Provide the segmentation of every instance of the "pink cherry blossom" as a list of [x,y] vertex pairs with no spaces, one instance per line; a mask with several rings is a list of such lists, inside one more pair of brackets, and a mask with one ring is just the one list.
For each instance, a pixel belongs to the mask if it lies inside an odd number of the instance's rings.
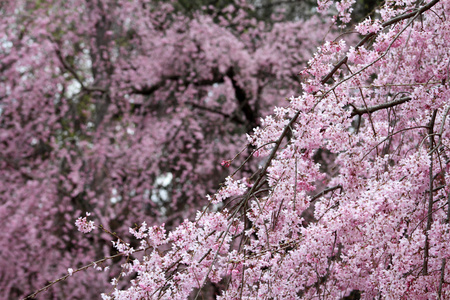
[[[95,226],[93,221],[87,221],[87,218],[85,217],[80,217],[76,220],[75,224],[77,227],[78,231],[82,232],[83,233],[88,233],[95,229]],[[91,214],[87,213],[85,214],[88,216]]]

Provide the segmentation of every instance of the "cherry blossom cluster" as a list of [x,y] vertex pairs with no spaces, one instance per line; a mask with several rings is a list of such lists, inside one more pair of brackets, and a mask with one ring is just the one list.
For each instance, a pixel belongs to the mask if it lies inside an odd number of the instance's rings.
[[247,189],[247,184],[243,183],[247,180],[244,178],[241,180],[235,180],[231,177],[230,176],[225,179],[225,181],[224,186],[215,194],[212,197],[209,195],[206,196],[207,198],[210,202],[215,204],[223,202],[226,199],[232,196],[239,196],[243,194],[244,194]]
[[351,20],[351,14],[353,10],[352,6],[357,1],[355,0],[342,0],[338,1],[326,0],[318,0],[318,10],[321,12],[325,12],[334,4],[335,7],[338,13],[332,17],[334,21],[339,20],[344,23],[349,23]]
[[[85,217],[80,217],[76,220],[75,224],[78,230],[83,233],[88,233],[95,229],[94,221],[87,221],[87,218]],[[90,216],[90,213],[86,213],[86,216]]]
[[375,33],[379,32],[382,28],[382,24],[380,20],[378,19],[374,21],[372,21],[370,17],[356,26],[355,27],[355,28],[360,34],[365,35],[369,33]]

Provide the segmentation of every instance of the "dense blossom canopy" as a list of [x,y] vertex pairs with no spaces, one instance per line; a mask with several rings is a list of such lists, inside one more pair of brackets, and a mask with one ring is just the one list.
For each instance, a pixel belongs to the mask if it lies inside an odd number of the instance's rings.
[[[234,159],[222,162],[234,171],[215,194],[206,197],[210,204],[193,218],[173,227],[143,223],[129,230],[136,240],[129,240],[109,230],[106,215],[111,212],[110,201],[91,202],[83,209],[93,211],[92,215],[77,219],[77,226],[84,231],[90,230],[95,222],[105,234],[113,235],[113,245],[119,256],[126,257],[121,274],[112,280],[113,291],[102,294],[103,299],[179,299],[211,297],[222,299],[341,299],[350,295],[364,299],[450,299],[450,207],[449,169],[450,165],[449,84],[450,58],[450,0],[386,1],[372,18],[350,25],[353,0],[318,0],[318,6],[325,19],[331,11],[336,25],[342,28],[353,26],[361,40],[326,39],[300,73],[302,92],[284,104],[278,104],[272,114],[248,124],[258,126],[247,137],[247,149]],[[136,55],[141,63],[122,68],[120,73],[98,70],[112,76],[92,84],[87,77],[80,93],[100,93],[107,102],[119,98],[108,107],[108,123],[122,126],[106,139],[99,137],[94,144],[88,139],[75,141],[73,147],[60,147],[66,154],[66,160],[44,160],[45,155],[54,155],[50,150],[35,158],[35,162],[60,170],[63,166],[49,166],[56,162],[83,168],[87,162],[70,161],[71,153],[83,142],[95,152],[105,151],[105,145],[129,136],[123,122],[134,124],[135,131],[140,125],[119,110],[133,111],[131,96],[171,82],[171,75],[164,75],[162,81],[147,77],[156,67],[147,67],[134,42],[123,45],[130,48],[127,55]],[[239,29],[239,21],[233,29],[242,32],[241,40],[220,46],[218,72],[226,75],[220,88],[234,90],[236,99],[245,84],[250,90],[242,92],[261,96],[246,101],[264,101],[265,96],[287,91],[293,79],[279,71],[258,94],[258,74],[276,67],[284,68],[288,63],[275,56],[277,48],[251,58],[229,57],[239,49],[251,49],[248,43],[263,40],[262,36],[251,36],[252,30]],[[33,89],[45,95],[45,87],[24,83],[46,79],[26,73],[18,66],[9,70],[23,74],[3,89],[9,104],[4,107],[2,128],[21,128],[20,115],[10,109],[28,110],[28,118],[39,118],[42,114],[33,114],[37,107],[27,107],[34,98],[26,90]],[[43,215],[59,208],[42,199],[53,195],[40,182],[55,179],[51,174],[33,173],[26,164],[21,168],[14,168],[16,162],[4,154],[11,162],[10,169],[27,184],[11,192],[31,209],[41,210]],[[188,87],[215,77],[202,78],[184,77],[189,86],[179,92],[157,88],[157,98],[183,102],[199,98]],[[222,28],[211,22],[195,40],[205,38],[199,47],[222,42],[227,33],[213,34]],[[62,189],[70,183],[76,188],[81,173],[67,170],[66,179],[56,178]],[[150,52],[160,50],[158,56],[173,54],[171,46],[163,51],[156,45],[145,45],[151,38],[136,39]],[[110,149],[114,153],[136,153],[131,139],[126,146],[116,142]],[[46,124],[30,122],[29,134],[44,134],[51,123],[48,119]],[[296,22],[271,27],[272,39],[277,42],[286,30]],[[206,174],[208,155],[200,157],[200,163],[187,174]],[[18,211],[11,204],[2,206],[2,217],[12,210],[14,223],[25,210]],[[116,60],[111,66],[121,65],[121,48],[117,46],[105,56]],[[60,100],[42,96],[39,101],[52,101],[51,108],[61,113]],[[143,209],[142,203],[131,198],[130,216]],[[193,182],[198,178],[171,171],[175,179]],[[116,183],[118,189],[125,189],[134,174],[125,174],[126,179]],[[250,173],[253,160],[247,161],[247,156],[259,158],[259,168],[254,174]],[[209,70],[207,57],[198,66],[200,74]],[[75,285],[79,270],[66,265]],[[40,201],[27,202],[26,198],[38,190]],[[49,135],[55,142],[49,148],[61,144],[61,134]],[[22,69],[39,59],[39,48]],[[112,86],[115,79],[128,73],[129,79]],[[54,62],[60,66],[65,61],[70,70],[71,64],[57,55]],[[60,257],[54,264],[61,266],[72,260]],[[193,28],[207,17],[202,16],[188,24]],[[136,35],[142,38],[141,23],[136,23]],[[27,145],[32,156],[39,142]],[[247,116],[242,109],[243,116],[224,111],[230,118]],[[94,174],[90,186],[95,196],[96,180]],[[174,35],[183,33],[173,20]],[[191,191],[185,184],[175,195]],[[46,233],[35,230],[30,234],[42,235],[51,240]],[[105,127],[106,120],[100,120],[94,126]],[[53,36],[47,47],[56,47]],[[172,134],[177,126],[172,126],[165,134]],[[153,103],[141,100],[140,107]],[[164,65],[159,70],[163,72],[171,69]],[[25,43],[24,47],[33,49],[32,43]],[[11,146],[9,137],[2,145]],[[41,175],[40,180],[25,177]],[[262,43],[257,49],[263,49],[269,45]],[[174,74],[177,83],[185,82]],[[172,57],[168,64],[179,62]],[[86,242],[83,247],[96,247]],[[188,63],[177,65],[176,71]],[[101,92],[107,85],[109,93]],[[72,201],[77,194],[72,190]]]
[[[76,229],[87,231],[93,226],[82,222],[86,212],[111,231],[123,235],[136,223],[145,221],[151,225],[165,223],[170,229],[187,218],[194,218],[197,210],[208,203],[205,194],[212,194],[237,163],[230,163],[230,168],[221,165],[245,147],[246,136],[276,104],[286,102],[286,98],[301,91],[299,73],[329,28],[317,17],[306,20],[262,22],[256,18],[254,9],[241,0],[217,10],[212,6],[188,13],[166,1],[53,0],[41,1],[0,1],[0,224],[0,299],[15,298],[26,295],[66,272],[68,268],[76,269],[94,259],[116,254],[108,234],[96,232],[84,239]],[[70,283],[56,286],[45,296],[61,299],[94,298],[107,289],[110,280],[120,272],[120,265],[103,274],[91,271],[71,277]],[[257,161],[251,161],[239,174],[245,176],[257,168]],[[72,220],[80,218],[76,226]]]

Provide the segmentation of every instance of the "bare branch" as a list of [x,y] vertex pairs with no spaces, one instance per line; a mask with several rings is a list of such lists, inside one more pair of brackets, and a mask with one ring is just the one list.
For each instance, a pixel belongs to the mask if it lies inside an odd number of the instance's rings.
[[353,110],[351,114],[351,118],[357,115],[361,116],[367,113],[372,113],[379,110],[388,108],[396,106],[409,101],[413,98],[409,97],[404,97],[397,100],[380,104],[365,108],[358,108],[353,105],[352,105],[354,109]]
[[106,89],[105,89],[101,87],[91,86],[92,87],[85,86],[83,82],[77,73],[74,68],[73,69],[67,61],[66,61],[62,55],[61,51],[59,49],[55,49],[55,52],[57,56],[61,63],[67,71],[69,71],[78,83],[80,84],[82,89],[89,92],[99,92],[106,93]]
[[341,194],[343,189],[341,185],[337,185],[326,189],[312,197],[310,201],[311,202],[313,202],[323,196],[329,192],[331,192],[335,190],[340,189],[340,192]]

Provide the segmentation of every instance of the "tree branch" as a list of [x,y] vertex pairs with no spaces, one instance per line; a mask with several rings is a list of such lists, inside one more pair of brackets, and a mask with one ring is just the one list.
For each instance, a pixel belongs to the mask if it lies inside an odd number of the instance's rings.
[[250,127],[252,128],[258,125],[257,123],[257,119],[256,115],[254,111],[249,104],[249,100],[245,90],[238,84],[235,78],[235,72],[233,68],[229,68],[226,74],[230,79],[233,87],[235,91],[235,97],[239,104],[239,107],[242,111]]
[[404,97],[397,100],[380,104],[365,108],[358,108],[352,104],[350,104],[353,108],[353,110],[351,114],[351,118],[357,115],[361,116],[367,113],[370,114],[376,111],[396,106],[409,101],[413,98],[410,97]]
[[312,197],[310,201],[311,203],[323,196],[327,193],[335,190],[340,189],[340,193],[341,193],[343,189],[341,185],[337,185],[326,189]]
[[235,122],[240,124],[244,124],[244,122],[238,118],[236,116],[227,114],[215,109],[200,105],[195,103],[189,102],[186,103],[190,105],[194,108],[207,111],[213,113],[218,114],[226,118],[230,119]]
[[99,92],[106,93],[106,89],[105,89],[101,87],[91,86],[92,87],[85,86],[83,82],[77,73],[74,68],[73,69],[67,61],[66,61],[62,55],[61,51],[58,48],[54,50],[59,60],[66,70],[70,72],[75,79],[81,86],[82,89],[89,92]]
[[[423,269],[423,274],[424,276],[428,275],[428,268],[429,246],[429,238],[428,233],[431,228],[432,222],[433,192],[430,192],[429,194],[427,222],[425,236],[424,254]],[[434,110],[433,114],[430,121],[429,126],[428,132],[430,143],[430,148],[433,148],[434,140],[433,130],[437,113],[437,110]],[[433,153],[430,153],[430,159],[429,181],[430,188],[428,190],[433,191]]]
[[[35,299],[36,296],[40,293],[47,290],[52,286],[57,283],[65,280],[69,277],[73,275],[69,274],[66,274],[66,275],[60,278],[53,281],[52,281],[44,287],[38,290],[22,299],[22,300],[31,299]],[[108,260],[118,257],[124,256],[124,254],[120,253],[117,254],[112,256],[106,257],[91,263],[73,271],[72,274],[85,270],[89,268],[100,264]],[[135,252],[142,251],[144,250],[139,250]]]
[[[441,272],[439,285],[438,290],[438,300],[441,300],[442,290],[442,288],[444,281],[445,274],[446,258],[443,258],[442,261],[441,268]],[[450,194],[449,192],[447,199],[447,217],[445,221],[445,224],[448,224],[450,220]]]

